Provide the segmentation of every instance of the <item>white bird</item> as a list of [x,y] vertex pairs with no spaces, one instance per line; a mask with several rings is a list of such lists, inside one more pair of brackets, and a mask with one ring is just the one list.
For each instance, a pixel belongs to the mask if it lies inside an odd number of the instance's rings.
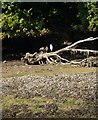
[[54,45],[50,44],[50,50],[53,51],[53,46]]

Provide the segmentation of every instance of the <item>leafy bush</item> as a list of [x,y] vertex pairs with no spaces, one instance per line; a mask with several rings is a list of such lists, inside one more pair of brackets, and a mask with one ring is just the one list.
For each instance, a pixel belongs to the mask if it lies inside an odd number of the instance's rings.
[[77,4],[78,6],[78,13],[77,17],[80,19],[83,30],[88,31],[97,31],[98,29],[98,3],[96,2],[87,2],[85,3],[81,3]]
[[21,7],[22,3],[18,2],[18,3],[15,2],[11,3],[7,2],[9,3],[2,3],[2,12],[3,10],[2,17],[2,23],[1,25],[3,33],[3,37],[7,37],[10,38],[8,37],[23,36],[34,36],[34,37],[38,35],[42,35],[40,34],[47,32],[45,31],[49,31],[48,30],[44,28],[44,23],[42,18],[40,17],[35,18],[37,19],[33,19],[32,15],[33,13],[32,8],[29,8],[29,10]]

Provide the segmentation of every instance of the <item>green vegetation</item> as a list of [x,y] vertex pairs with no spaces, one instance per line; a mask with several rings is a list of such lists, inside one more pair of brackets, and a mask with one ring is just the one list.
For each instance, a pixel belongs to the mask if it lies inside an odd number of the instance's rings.
[[[44,27],[44,19],[41,15],[40,17],[40,11],[35,8],[34,9],[32,8],[36,5],[33,3],[26,3],[16,2],[18,3],[14,2],[13,3],[9,2],[4,2],[3,4],[2,2],[2,7],[3,11],[2,16],[2,22],[1,26],[3,31],[3,35],[4,39],[6,37],[10,38],[22,36],[32,36],[36,37],[38,35],[46,33],[49,30],[45,28]],[[28,4],[29,6],[25,5]]]
[[59,109],[65,110],[78,109],[82,106],[84,106],[84,103],[82,99],[68,98],[67,97],[63,103],[59,103],[59,105],[58,103]]
[[6,37],[10,38],[21,36],[31,36],[35,37],[40,36],[46,36],[44,35],[49,34],[52,32],[58,32],[58,30],[64,33],[64,32],[68,34],[67,31],[70,32],[72,32],[67,30],[69,29],[73,31],[78,30],[87,32],[90,31],[94,32],[98,30],[98,3],[96,2],[89,2],[65,3],[67,2],[61,3],[49,3],[45,2],[41,3],[37,3],[31,2],[33,3],[25,2],[2,2],[2,21],[0,25],[2,28],[3,38],[7,38]]
[[[39,112],[43,111],[45,105],[48,104],[54,103],[55,104],[59,107],[57,108],[64,110],[65,108],[65,110],[67,109],[78,108],[82,106],[84,105],[82,104],[84,104],[82,99],[69,98],[65,98],[65,101],[64,102],[60,102],[59,104],[59,102],[49,98],[37,97],[31,98],[25,99],[27,98],[14,98],[14,96],[9,95],[4,97],[3,98],[3,109],[7,109],[9,107],[22,104],[26,104],[27,105],[27,109],[32,111],[35,112]],[[43,106],[42,108],[39,106]],[[18,107],[17,109],[19,109]]]
[[[15,105],[19,105],[24,104],[28,106],[28,108],[26,109],[36,112],[40,112],[41,109],[40,109],[38,105],[39,105],[40,102],[41,104],[42,100],[41,102],[40,98],[36,98],[39,99],[39,102],[35,99],[31,99],[30,97],[29,99],[23,98],[25,99],[18,98],[14,98],[14,97],[10,95],[3,98],[3,109],[7,109],[7,108]],[[18,108],[17,107],[17,109],[18,109]]]
[[96,2],[89,2],[85,3],[84,4],[82,3],[78,4],[78,9],[79,11],[77,16],[80,18],[82,26],[81,25],[81,29],[85,30],[85,31],[89,30],[90,31],[97,31],[98,29],[98,3]]

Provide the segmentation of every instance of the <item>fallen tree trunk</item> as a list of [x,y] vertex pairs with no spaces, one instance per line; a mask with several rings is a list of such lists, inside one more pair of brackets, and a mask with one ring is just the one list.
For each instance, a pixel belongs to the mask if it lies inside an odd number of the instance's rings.
[[70,61],[66,59],[61,57],[59,54],[65,51],[69,51],[77,53],[78,52],[82,53],[80,52],[87,53],[89,56],[89,52],[90,53],[98,54],[98,51],[94,50],[84,49],[75,49],[74,47],[79,44],[85,42],[93,41],[98,39],[98,37],[95,38],[91,37],[83,40],[80,40],[76,42],[71,45],[61,49],[54,52],[44,52],[42,51],[38,53],[36,51],[34,54],[26,53],[25,57],[21,59],[28,64],[49,64],[60,63],[58,62],[63,63],[77,64],[81,64],[81,61],[79,62]]

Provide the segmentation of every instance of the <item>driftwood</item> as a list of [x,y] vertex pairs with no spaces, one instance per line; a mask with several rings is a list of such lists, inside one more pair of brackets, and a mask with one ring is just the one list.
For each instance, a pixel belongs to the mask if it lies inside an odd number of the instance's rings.
[[72,61],[70,61],[66,59],[61,57],[60,54],[61,53],[65,51],[68,51],[75,52],[75,54],[78,52],[82,53],[80,52],[87,53],[89,56],[89,53],[93,53],[97,55],[98,53],[98,51],[94,50],[84,49],[76,49],[74,48],[75,46],[84,42],[86,42],[93,41],[98,39],[98,37],[95,38],[91,37],[83,40],[80,40],[66,47],[56,51],[52,52],[42,52],[44,51],[37,52],[33,53],[35,54],[26,53],[25,57],[24,57],[20,60],[23,60],[25,63],[30,64],[49,64],[60,63],[64,63],[77,64],[81,64],[81,61],[83,64],[83,60],[78,62]]

